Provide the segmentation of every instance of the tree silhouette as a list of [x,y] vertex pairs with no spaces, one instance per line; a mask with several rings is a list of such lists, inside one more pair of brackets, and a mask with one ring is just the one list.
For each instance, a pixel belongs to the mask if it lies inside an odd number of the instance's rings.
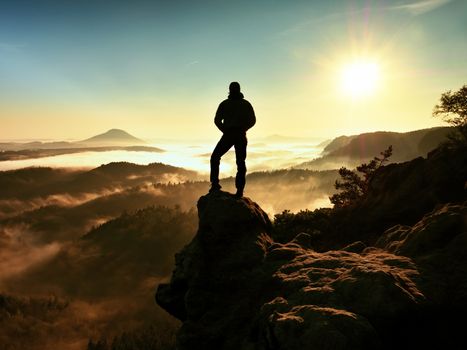
[[392,154],[392,144],[387,149],[380,153],[381,157],[375,157],[368,163],[362,164],[356,168],[356,171],[343,167],[339,169],[339,175],[341,176],[341,180],[336,180],[335,185],[335,189],[342,191],[335,194],[330,197],[330,201],[338,208],[348,206],[356,203],[368,193],[368,186],[376,170],[383,166],[384,164]]
[[450,90],[442,94],[440,99],[440,103],[434,106],[433,116],[441,116],[443,120],[444,120],[453,126],[457,128],[457,132],[449,136],[450,140],[455,143],[460,143],[464,144],[467,143],[467,85],[463,85],[458,91],[454,92]]

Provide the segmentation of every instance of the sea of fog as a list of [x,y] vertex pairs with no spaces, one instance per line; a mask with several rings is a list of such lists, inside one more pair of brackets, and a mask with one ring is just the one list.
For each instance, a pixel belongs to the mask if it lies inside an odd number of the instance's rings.
[[[128,162],[145,165],[151,163],[158,162],[197,171],[206,176],[209,172],[209,159],[215,144],[203,142],[192,143],[174,143],[147,145],[165,149],[163,153],[135,151],[125,151],[85,152],[30,159],[7,161],[0,162],[0,170],[9,170],[30,167],[69,167],[92,168],[112,162]],[[249,172],[270,170],[287,168],[318,157],[322,149],[315,144],[295,143],[256,143],[252,141],[248,146],[247,167]],[[236,169],[234,152],[233,148],[223,158],[221,162],[221,177],[234,175]]]

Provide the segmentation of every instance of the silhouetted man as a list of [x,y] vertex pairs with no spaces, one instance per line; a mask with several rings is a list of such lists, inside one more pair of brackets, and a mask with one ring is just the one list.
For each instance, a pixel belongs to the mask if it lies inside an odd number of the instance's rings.
[[219,166],[221,157],[233,146],[235,147],[237,170],[235,185],[237,189],[236,196],[242,197],[245,185],[246,167],[245,163],[247,143],[246,131],[256,124],[256,119],[252,105],[246,100],[240,90],[240,84],[237,82],[232,82],[229,87],[229,95],[227,99],[220,103],[214,119],[215,124],[223,134],[220,140],[213,151],[210,161],[211,167],[210,179],[211,183],[211,191],[217,191],[221,189],[219,182]]

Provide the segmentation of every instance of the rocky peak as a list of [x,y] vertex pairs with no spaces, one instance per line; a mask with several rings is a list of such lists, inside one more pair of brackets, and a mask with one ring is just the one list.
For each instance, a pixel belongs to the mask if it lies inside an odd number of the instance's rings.
[[[433,221],[446,216],[446,208],[439,214],[432,214],[411,228],[405,227],[396,232],[388,230],[378,247],[366,247],[357,243],[346,249],[319,253],[300,244],[307,241],[305,232],[286,244],[275,243],[270,237],[271,223],[262,209],[248,198],[239,198],[224,192],[203,195],[198,201],[199,227],[196,237],[176,257],[176,263],[170,283],[159,285],[156,296],[159,305],[183,322],[177,337],[178,349],[255,349],[262,350],[315,348],[320,349],[372,349],[397,347],[403,342],[408,346],[425,346],[439,344],[430,336],[446,322],[447,315],[439,312],[443,299],[433,299],[433,295],[447,292],[434,281],[440,273],[427,270],[434,264],[424,262],[419,269],[417,257],[397,255],[403,241],[409,243],[411,234],[419,240],[431,239],[432,235],[422,234]],[[445,239],[459,239],[459,234],[452,234]],[[465,226],[458,226],[459,232],[465,232]],[[460,306],[467,303],[459,297]],[[466,277],[458,276],[458,280],[465,281]]]
[[252,307],[258,303],[253,296],[260,296],[261,284],[251,283],[263,274],[262,263],[270,240],[268,234],[271,228],[271,223],[266,213],[255,203],[247,198],[238,198],[223,191],[202,196],[198,201],[199,229],[193,240],[180,253],[176,254],[176,264],[170,283],[159,285],[156,295],[156,302],[171,314],[184,322],[178,338],[180,349],[201,349],[216,348],[222,338],[235,329],[236,336],[247,336],[244,324],[250,321]]

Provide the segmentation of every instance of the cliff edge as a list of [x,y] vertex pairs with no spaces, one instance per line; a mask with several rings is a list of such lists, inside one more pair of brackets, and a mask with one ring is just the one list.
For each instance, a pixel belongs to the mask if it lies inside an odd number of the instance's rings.
[[[271,224],[267,216],[259,206],[248,198],[237,198],[225,192],[207,194],[200,198],[198,204],[199,228],[195,237],[176,257],[176,264],[170,283],[159,285],[156,295],[156,302],[171,314],[183,322],[177,338],[178,349],[265,349],[371,349],[416,346],[455,345],[462,332],[456,332],[456,324],[451,314],[453,301],[459,310],[465,309],[466,301],[467,264],[465,250],[458,245],[467,240],[466,204],[447,205],[429,214],[413,227],[402,226],[386,231],[374,248],[355,245],[343,249],[320,253],[308,248],[308,234],[300,234],[293,240],[284,244],[274,242],[270,236]],[[457,261],[450,270],[443,264],[451,257]],[[438,283],[438,279],[446,269],[451,273]],[[455,292],[454,279],[462,289]]]

